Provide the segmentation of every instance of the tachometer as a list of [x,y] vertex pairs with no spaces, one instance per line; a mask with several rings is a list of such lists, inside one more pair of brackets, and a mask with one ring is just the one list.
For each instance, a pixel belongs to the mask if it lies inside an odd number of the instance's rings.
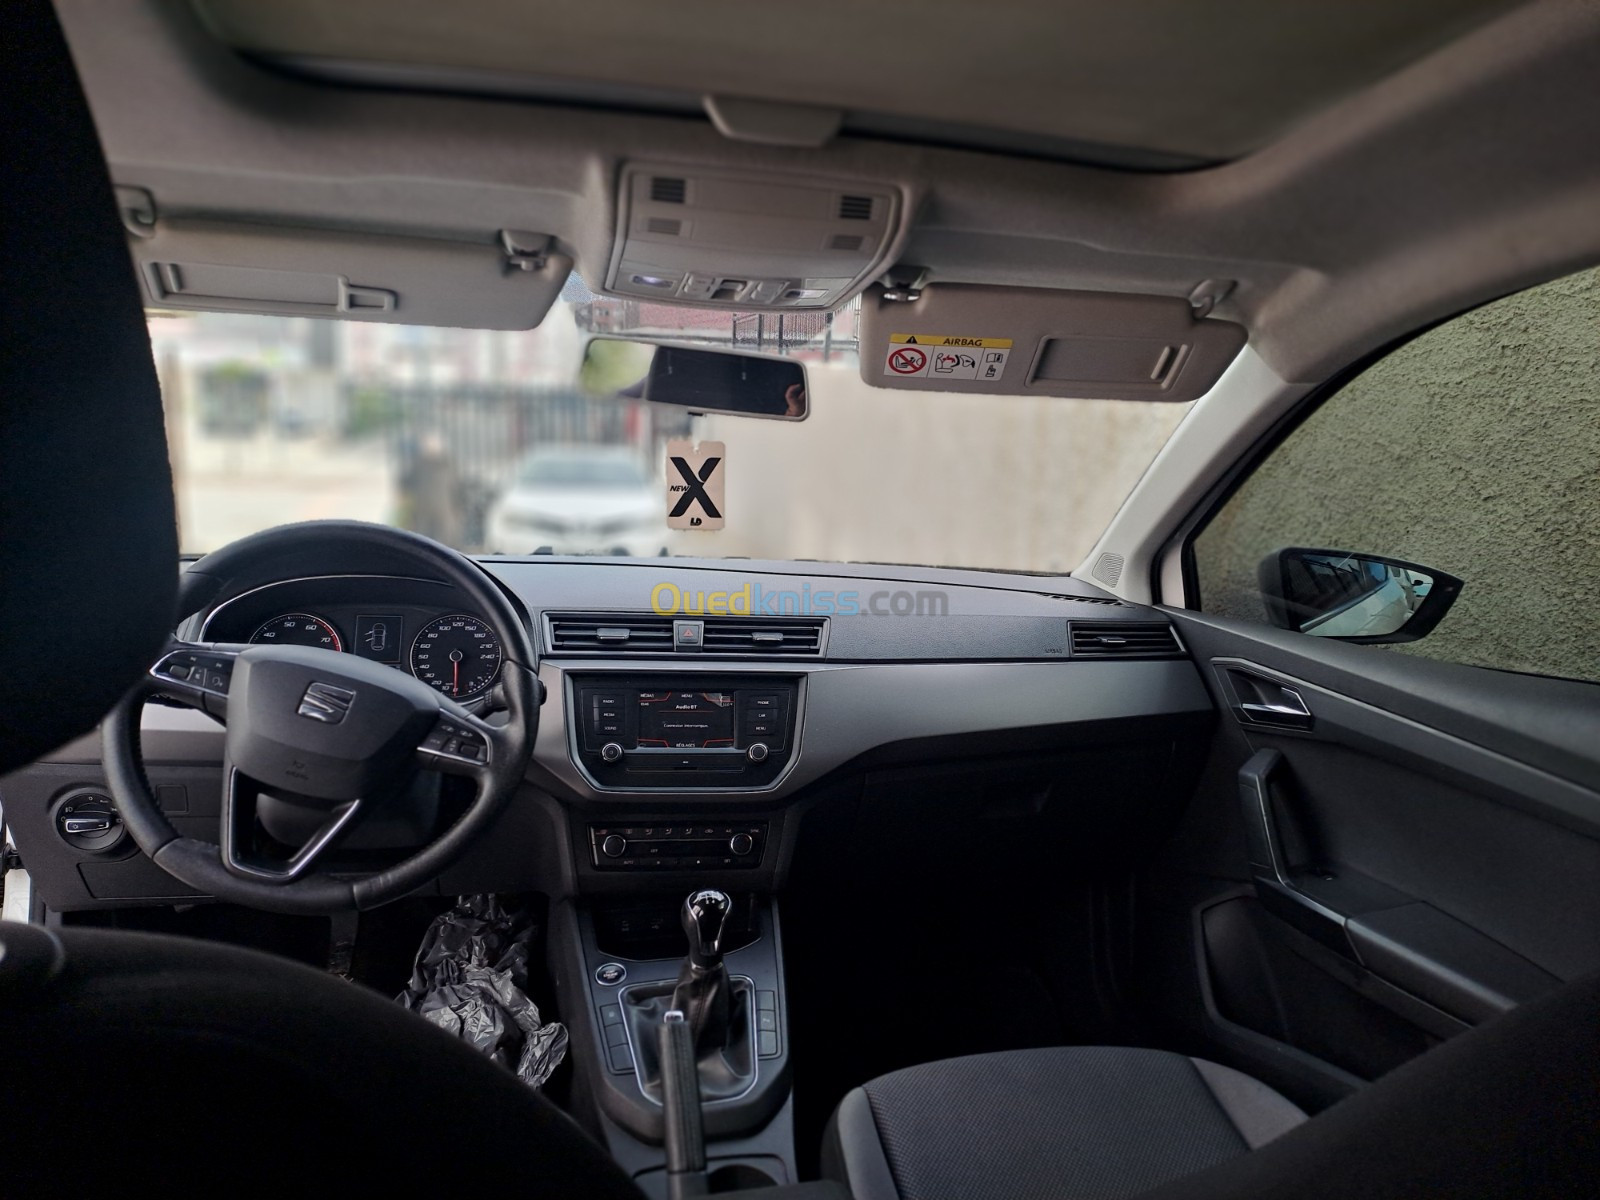
[[291,613],[273,617],[253,633],[249,642],[257,644],[296,645],[324,648],[341,652],[343,648],[339,634],[329,622],[308,613]]
[[498,675],[502,659],[502,651],[497,637],[483,621],[465,614],[453,614],[428,622],[413,641],[410,658],[411,671],[419,680],[460,701],[475,698],[489,690]]

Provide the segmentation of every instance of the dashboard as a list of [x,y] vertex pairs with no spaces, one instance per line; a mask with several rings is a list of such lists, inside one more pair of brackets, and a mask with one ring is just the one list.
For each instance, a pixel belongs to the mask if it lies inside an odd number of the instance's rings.
[[306,645],[349,653],[408,672],[447,696],[472,706],[484,702],[499,677],[503,656],[500,633],[479,615],[463,609],[452,588],[438,582],[394,576],[324,576],[281,581],[247,591],[218,604],[205,618],[199,634],[202,640],[233,643]]
[[[1050,801],[1073,827],[1072,845],[1113,849],[1166,814],[1215,716],[1200,675],[1163,612],[1122,602],[1080,581],[925,568],[686,560],[598,560],[546,557],[482,563],[523,615],[537,651],[541,696],[531,766],[495,832],[430,887],[441,894],[502,890],[619,896],[727,876],[742,889],[781,888],[808,823],[855,804],[907,806],[884,836],[897,845],[931,822],[956,819],[978,832]],[[212,580],[205,605],[178,630],[183,638],[230,643],[300,643],[355,654],[403,671],[495,719],[494,694],[507,640],[450,584],[407,574],[408,563],[377,555],[336,562],[298,550],[240,577]],[[109,804],[96,737],[68,744],[5,782],[7,818],[26,840],[40,895],[57,910],[192,898],[124,839],[88,840],[71,824]],[[172,825],[187,837],[216,841],[225,730],[202,713],[147,704],[141,731],[150,780]]]

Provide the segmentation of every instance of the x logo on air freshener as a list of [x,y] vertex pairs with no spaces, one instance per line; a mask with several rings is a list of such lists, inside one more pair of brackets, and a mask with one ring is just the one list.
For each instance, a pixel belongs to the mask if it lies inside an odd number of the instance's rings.
[[724,528],[726,452],[722,442],[691,443],[686,440],[673,440],[667,444],[667,523],[669,528],[715,530]]

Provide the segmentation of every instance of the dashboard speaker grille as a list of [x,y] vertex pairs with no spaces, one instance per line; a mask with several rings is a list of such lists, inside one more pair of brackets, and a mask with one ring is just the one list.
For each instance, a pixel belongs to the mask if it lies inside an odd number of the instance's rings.
[[1124,564],[1124,556],[1115,553],[1105,552],[1100,555],[1092,571],[1093,576],[1109,586],[1115,587],[1120,579]]
[[1135,606],[1113,597],[1068,595],[1066,594],[1040,593],[1044,598],[1075,603],[1131,608]]
[[1172,627],[1168,624],[1127,622],[1074,622],[1069,622],[1071,655],[1075,658],[1163,659],[1184,657],[1184,652]]

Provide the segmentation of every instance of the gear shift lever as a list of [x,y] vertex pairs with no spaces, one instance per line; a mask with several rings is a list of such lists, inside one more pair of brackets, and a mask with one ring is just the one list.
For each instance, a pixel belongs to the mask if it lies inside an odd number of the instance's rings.
[[671,1005],[685,1014],[697,1053],[720,1049],[726,1044],[730,1021],[730,985],[722,955],[722,935],[732,908],[732,899],[720,890],[707,888],[691,893],[685,901],[681,915],[682,924],[689,941],[689,954],[680,972]]
[[702,889],[693,893],[686,899],[681,914],[681,922],[689,941],[689,964],[704,970],[715,970],[722,966],[721,940],[727,919],[731,912],[732,902],[728,894],[716,889]]

